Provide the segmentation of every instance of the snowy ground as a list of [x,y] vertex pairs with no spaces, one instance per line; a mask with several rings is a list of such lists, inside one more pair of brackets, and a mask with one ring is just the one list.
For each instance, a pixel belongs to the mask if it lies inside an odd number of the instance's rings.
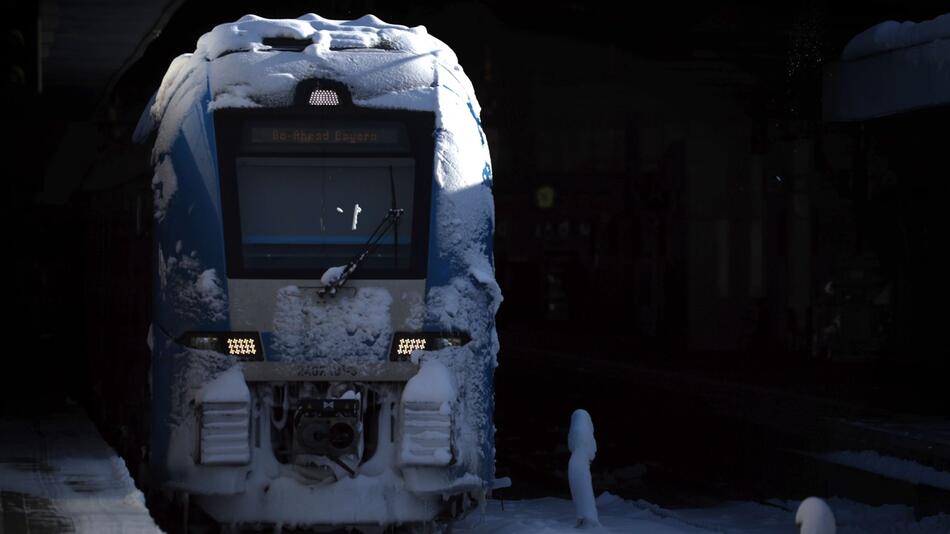
[[152,520],[145,506],[143,495],[135,488],[124,463],[102,439],[94,427],[82,413],[76,412],[33,419],[19,418],[0,418],[0,534],[69,532],[90,533],[161,533]]
[[[799,502],[783,501],[730,503],[710,508],[696,509],[666,510],[643,501],[627,501],[605,492],[597,500],[601,527],[584,531],[589,532],[666,534],[670,533],[723,532],[752,533],[797,533],[793,518]],[[574,505],[568,499],[544,498],[524,501],[490,501],[484,513],[474,512],[453,529],[456,534],[576,534]],[[837,516],[837,533],[950,533],[950,515],[935,516],[916,521],[911,507],[899,505],[873,507],[840,499],[830,499],[829,504]]]
[[[80,413],[45,416],[42,420],[0,419],[0,534],[79,532],[102,533],[160,533],[148,514],[142,495],[135,488],[122,461],[102,440],[91,423]],[[727,503],[708,508],[667,510],[643,501],[626,501],[607,492],[596,499],[601,527],[588,531],[615,533],[685,533],[704,532],[795,533],[794,517],[798,502],[784,501]],[[574,505],[569,500],[553,498],[516,501],[490,501],[484,511],[476,511],[457,525],[454,532],[461,534],[543,534],[576,533]],[[933,516],[916,521],[911,507],[900,505],[873,507],[841,499],[830,499],[829,504],[836,514],[839,533],[950,533],[950,515]]]

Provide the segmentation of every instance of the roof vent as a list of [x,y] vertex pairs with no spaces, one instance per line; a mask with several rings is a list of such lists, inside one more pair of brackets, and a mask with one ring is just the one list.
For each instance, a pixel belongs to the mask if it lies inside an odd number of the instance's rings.
[[305,48],[314,42],[310,39],[303,39],[280,37],[265,37],[262,41],[262,45],[269,46],[272,50],[283,51],[287,51],[302,52]]

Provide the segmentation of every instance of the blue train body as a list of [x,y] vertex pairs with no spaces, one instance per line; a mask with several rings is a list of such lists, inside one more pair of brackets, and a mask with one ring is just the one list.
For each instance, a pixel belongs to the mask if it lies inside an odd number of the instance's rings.
[[172,62],[150,112],[158,130],[153,154],[156,228],[153,325],[150,333],[152,408],[150,464],[154,479],[168,489],[189,493],[218,521],[314,524],[405,523],[459,513],[490,490],[494,476],[493,379],[497,343],[493,319],[501,298],[493,273],[491,166],[472,88],[449,48],[420,29],[391,25],[369,16],[353,21],[332,21],[309,15],[293,20],[268,20],[250,16],[218,27],[200,39],[197,51]]

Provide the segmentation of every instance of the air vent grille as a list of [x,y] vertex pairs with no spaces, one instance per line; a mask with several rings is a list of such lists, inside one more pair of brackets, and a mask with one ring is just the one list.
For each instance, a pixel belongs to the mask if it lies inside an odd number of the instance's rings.
[[418,402],[406,402],[403,407],[403,431],[401,457],[403,465],[424,466],[443,466],[450,465],[454,460],[452,433],[453,426],[449,403]]
[[247,403],[201,403],[200,420],[199,453],[200,463],[208,465],[244,465],[250,461],[249,420],[250,411]]

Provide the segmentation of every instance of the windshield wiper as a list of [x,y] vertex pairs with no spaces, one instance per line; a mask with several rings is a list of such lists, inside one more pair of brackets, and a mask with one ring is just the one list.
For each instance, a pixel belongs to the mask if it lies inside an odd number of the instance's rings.
[[338,276],[328,282],[317,291],[320,296],[333,295],[345,284],[349,277],[360,265],[367,256],[374,251],[379,242],[388,231],[396,225],[404,212],[404,209],[391,208],[370,236],[363,248],[357,255],[344,266]]
[[[399,237],[398,216],[393,224],[394,229],[393,234],[393,241],[394,245],[393,252],[393,268],[398,269]],[[396,191],[395,182],[393,172],[393,167],[391,164],[389,167],[390,186],[391,192],[391,210],[397,210]]]
[[[351,274],[357,269],[364,259],[368,255],[374,250],[384,235],[393,227],[394,247],[393,253],[394,259],[394,268],[398,268],[399,228],[398,222],[405,210],[397,208],[395,181],[392,164],[389,169],[391,200],[391,208],[383,220],[379,224],[370,236],[363,248],[339,273],[332,273],[330,279],[324,282],[324,286],[317,291],[320,296],[328,295],[332,296],[345,284]],[[330,274],[328,270],[324,277]]]

